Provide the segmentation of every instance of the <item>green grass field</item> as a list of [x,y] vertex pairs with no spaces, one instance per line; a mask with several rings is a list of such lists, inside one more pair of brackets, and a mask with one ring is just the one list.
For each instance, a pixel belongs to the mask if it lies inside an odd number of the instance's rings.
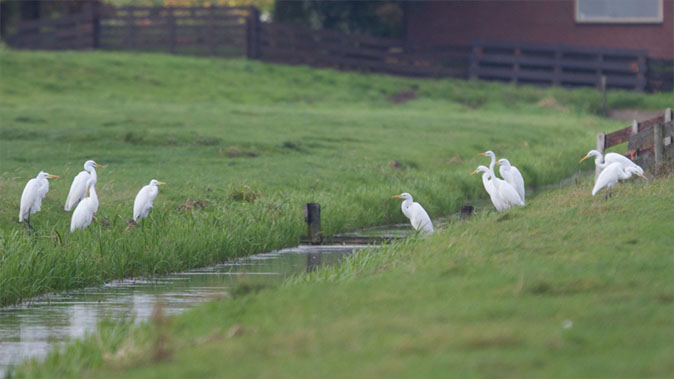
[[168,321],[152,322],[135,328],[129,324],[101,325],[96,333],[48,357],[44,363],[25,364],[16,371],[17,377],[84,377],[156,378],[173,377],[627,377],[670,377],[674,371],[674,313],[674,272],[671,200],[674,175],[647,182],[636,180],[619,185],[612,200],[591,197],[591,180],[563,189],[549,191],[530,201],[527,207],[500,214],[486,213],[468,222],[455,223],[428,239],[411,239],[374,251],[363,251],[349,258],[344,264],[291,280],[279,288],[205,304]]
[[[529,186],[535,187],[554,182],[578,170],[577,159],[593,146],[595,132],[623,126],[594,115],[601,101],[594,90],[516,88],[507,85],[451,80],[417,80],[273,65],[245,61],[104,52],[19,52],[3,49],[0,55],[0,233],[0,304],[10,304],[43,293],[98,284],[117,278],[159,274],[214,263],[228,258],[296,244],[304,229],[301,213],[302,204],[310,201],[322,203],[324,232],[330,234],[369,225],[404,222],[398,203],[389,197],[404,190],[413,194],[435,218],[456,212],[462,202],[484,196],[479,178],[467,176],[478,163],[486,163],[474,155],[489,148],[520,167]],[[71,181],[87,158],[109,167],[100,171],[97,188],[100,201],[98,220],[87,230],[69,234],[70,214],[62,210]],[[42,211],[31,218],[38,235],[28,235],[25,225],[17,224],[19,200],[24,184],[41,170],[62,176],[53,181]],[[141,229],[126,230],[136,192],[153,178],[169,183],[161,187],[150,221]],[[659,109],[670,105],[670,95],[611,93],[608,104],[615,107],[634,106]],[[414,100],[396,104],[401,93]],[[205,207],[189,206],[196,200]]]

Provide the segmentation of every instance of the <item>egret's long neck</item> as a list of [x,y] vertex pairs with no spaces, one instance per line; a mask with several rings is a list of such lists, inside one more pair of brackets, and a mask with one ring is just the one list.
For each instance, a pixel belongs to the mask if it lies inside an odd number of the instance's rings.
[[604,169],[606,165],[602,154],[600,154],[595,157],[595,165],[601,169]]
[[[89,171],[91,180],[92,178],[94,182],[94,185],[97,181],[97,173],[93,165]],[[93,186],[92,187],[93,189]]]
[[489,167],[490,170],[493,176],[494,170],[494,169],[496,161],[495,156],[492,155],[491,157],[491,161]]
[[90,186],[90,190],[89,197],[97,201],[98,201],[97,194],[95,188],[95,183]]
[[413,200],[411,199],[405,199],[402,204],[402,207],[407,208],[408,208],[413,204]]

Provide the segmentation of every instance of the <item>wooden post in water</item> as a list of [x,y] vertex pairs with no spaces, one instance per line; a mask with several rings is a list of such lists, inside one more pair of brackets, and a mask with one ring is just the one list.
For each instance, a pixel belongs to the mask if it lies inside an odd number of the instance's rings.
[[461,206],[460,215],[460,220],[465,220],[463,221],[469,220],[472,214],[473,210],[474,209],[472,205],[463,205]]
[[[596,145],[596,149],[599,153],[603,155],[604,153],[605,148],[606,134],[604,133],[598,133],[597,136]],[[601,171],[600,167],[596,167],[595,170],[595,182],[597,178]]]
[[308,203],[304,205],[304,217],[307,224],[307,236],[311,244],[321,244],[320,225],[320,204],[316,203]]

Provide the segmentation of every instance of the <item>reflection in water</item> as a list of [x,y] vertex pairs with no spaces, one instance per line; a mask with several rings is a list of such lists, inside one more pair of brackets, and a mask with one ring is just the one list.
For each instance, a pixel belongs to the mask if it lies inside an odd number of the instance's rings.
[[148,319],[156,302],[160,299],[166,314],[177,314],[200,303],[225,296],[230,288],[239,284],[276,285],[288,276],[315,270],[318,266],[335,264],[342,257],[364,246],[302,246],[263,254],[259,254],[214,266],[148,280],[127,280],[110,283],[101,287],[91,288],[35,299],[29,303],[14,307],[0,308],[0,377],[4,374],[7,367],[29,358],[44,356],[55,344],[61,344],[69,339],[83,337],[85,333],[94,329],[97,323],[105,316],[113,320],[123,320],[134,314],[137,322]]

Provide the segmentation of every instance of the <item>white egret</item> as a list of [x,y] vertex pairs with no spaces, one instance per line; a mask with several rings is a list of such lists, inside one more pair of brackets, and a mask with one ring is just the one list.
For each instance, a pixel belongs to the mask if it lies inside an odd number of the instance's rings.
[[434,231],[430,217],[421,205],[413,200],[412,196],[408,193],[403,193],[399,195],[392,196],[392,198],[400,198],[404,199],[401,206],[402,211],[405,216],[408,217],[413,228],[418,231],[424,233],[433,233]]
[[94,186],[97,182],[97,174],[94,167],[105,168],[105,166],[98,165],[94,160],[89,160],[84,163],[84,171],[82,171],[76,175],[72,183],[64,208],[67,211],[69,211],[85,198],[86,194],[88,179],[93,179]]
[[638,173],[643,174],[644,170],[630,159],[620,154],[611,152],[603,155],[597,150],[590,150],[583,158],[579,160],[579,164],[580,163],[589,158],[593,156],[595,157],[595,164],[601,171],[613,163],[621,163],[624,167],[628,167],[632,166],[635,167]]
[[85,229],[92,221],[95,213],[98,209],[99,203],[95,187],[96,182],[95,178],[89,178],[86,185],[87,186],[86,197],[79,202],[72,215],[70,231],[73,232],[78,229]]
[[162,182],[152,179],[148,185],[143,186],[137,195],[134,202],[133,213],[133,221],[138,222],[141,218],[143,219],[147,217],[153,206],[153,202],[156,197],[158,193],[158,185],[162,185],[167,183]]
[[489,169],[485,166],[481,165],[470,174],[473,175],[479,172],[483,172],[482,177],[483,186],[489,195],[492,202],[497,211],[502,211],[507,208],[504,202],[496,192]]
[[491,161],[489,166],[489,170],[496,195],[505,205],[504,209],[508,209],[515,205],[524,206],[524,202],[514,187],[504,180],[499,178],[495,175],[494,168],[496,161],[495,154],[491,151],[487,151],[476,155],[481,156],[487,156],[491,158]]
[[511,165],[508,159],[503,158],[495,162],[500,166],[499,171],[503,179],[507,182],[516,190],[520,197],[524,203],[525,197],[525,187],[523,178],[520,172],[516,167]]
[[40,171],[38,175],[28,181],[23,191],[20,202],[19,222],[26,221],[27,225],[32,229],[30,222],[30,215],[40,211],[42,201],[49,190],[49,185],[48,178],[58,178],[59,176],[46,173],[47,172]]
[[625,167],[621,162],[613,162],[604,169],[602,171],[597,178],[595,185],[592,191],[592,195],[595,196],[601,189],[606,188],[606,199],[612,195],[612,188],[617,184],[620,179],[625,180],[630,178],[634,174],[648,180],[643,173],[639,172],[638,167],[632,166]]
[[[490,157],[491,161],[490,162],[489,168],[492,172],[492,174],[496,163],[496,159],[495,155],[493,151],[488,150],[487,152],[476,154],[479,156],[486,156]],[[495,175],[492,176],[495,177]]]

